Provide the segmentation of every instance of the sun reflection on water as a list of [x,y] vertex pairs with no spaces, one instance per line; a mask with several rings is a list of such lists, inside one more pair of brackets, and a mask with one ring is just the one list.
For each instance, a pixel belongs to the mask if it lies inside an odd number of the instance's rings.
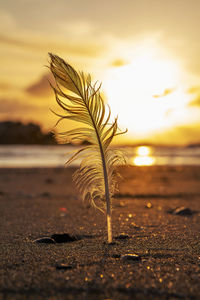
[[150,147],[146,146],[140,146],[138,147],[137,147],[136,151],[137,155],[142,156],[142,157],[150,155],[152,153],[152,149]]
[[152,148],[148,146],[138,146],[136,150],[136,156],[133,157],[132,161],[133,165],[140,166],[150,166],[154,164],[155,163],[155,159],[152,155],[151,157],[152,152]]

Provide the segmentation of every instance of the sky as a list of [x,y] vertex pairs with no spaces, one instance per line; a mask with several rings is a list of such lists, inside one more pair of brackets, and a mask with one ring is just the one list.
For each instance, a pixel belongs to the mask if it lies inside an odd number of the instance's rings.
[[[41,0],[0,0],[0,64],[1,68],[0,77],[0,120],[19,120],[27,123],[31,121],[40,124],[44,130],[53,130],[57,118],[49,109],[57,110],[55,99],[48,82],[51,77],[48,67],[49,63],[48,52],[54,53],[60,56],[77,69],[91,74],[93,79],[102,82],[102,94],[111,108],[113,117],[118,115],[121,130],[128,128],[128,132],[121,142],[148,142],[181,145],[200,142],[200,0],[194,0],[111,0],[107,1],[75,0]],[[68,129],[75,125],[67,121],[56,130]]]

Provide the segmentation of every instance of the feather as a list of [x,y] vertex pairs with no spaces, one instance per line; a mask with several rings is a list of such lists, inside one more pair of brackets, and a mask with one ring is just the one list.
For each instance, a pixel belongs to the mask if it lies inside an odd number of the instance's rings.
[[83,158],[80,167],[73,176],[75,183],[82,195],[83,199],[89,199],[94,206],[106,211],[107,216],[108,238],[108,242],[112,243],[111,212],[111,201],[116,186],[115,173],[114,172],[116,165],[124,163],[124,159],[122,153],[109,147],[112,141],[115,136],[125,132],[118,131],[117,118],[110,124],[110,108],[106,107],[100,93],[100,84],[97,88],[97,83],[92,84],[90,75],[86,75],[82,72],[78,72],[71,66],[61,58],[53,54],[50,54],[50,69],[55,79],[56,85],[52,87],[54,91],[56,100],[58,104],[64,111],[63,115],[55,113],[60,117],[57,123],[65,119],[72,120],[83,124],[81,127],[61,133],[71,140],[83,140],[87,139],[92,144],[78,151],[68,160],[67,164],[78,158]]

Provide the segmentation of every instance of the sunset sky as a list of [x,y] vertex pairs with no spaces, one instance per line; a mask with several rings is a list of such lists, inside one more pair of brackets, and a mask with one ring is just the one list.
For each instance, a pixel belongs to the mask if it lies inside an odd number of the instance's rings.
[[[47,79],[51,78],[47,67],[48,63],[48,51],[60,56],[77,69],[91,73],[93,80],[103,82],[102,91],[106,101],[110,105],[113,115],[118,115],[121,129],[128,128],[128,133],[122,142],[137,142],[141,141],[172,144],[183,144],[200,142],[200,0],[106,0],[97,1],[85,0],[39,0],[0,0],[0,64],[1,68],[0,77],[0,120],[21,120],[26,123],[32,121],[41,124],[44,130],[52,130],[57,118],[49,109],[56,110],[56,106],[54,96]],[[62,125],[65,129],[72,127],[69,121]]]

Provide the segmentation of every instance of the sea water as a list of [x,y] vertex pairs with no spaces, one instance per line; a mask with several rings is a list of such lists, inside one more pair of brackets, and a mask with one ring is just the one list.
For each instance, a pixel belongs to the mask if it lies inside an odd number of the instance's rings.
[[[25,167],[63,167],[71,155],[77,151],[81,147],[65,145],[55,146],[22,145],[0,145],[0,168]],[[136,147],[136,146],[119,147],[125,154],[127,159],[127,163],[131,165],[141,166],[160,165],[167,165],[171,166],[176,165],[200,165],[200,147],[167,147],[145,146]],[[71,166],[79,166],[80,160],[72,162]]]

